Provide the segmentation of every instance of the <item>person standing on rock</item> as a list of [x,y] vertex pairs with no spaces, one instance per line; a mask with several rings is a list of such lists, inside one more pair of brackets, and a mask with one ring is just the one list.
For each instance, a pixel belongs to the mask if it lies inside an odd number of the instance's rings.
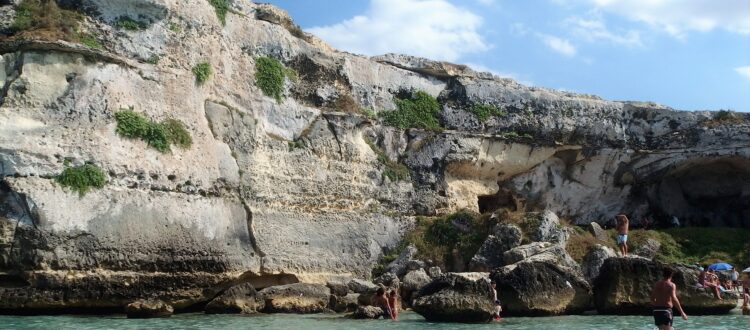
[[670,268],[665,268],[663,272],[663,278],[655,284],[650,297],[653,307],[653,314],[656,326],[661,330],[671,330],[672,328],[673,319],[672,308],[676,307],[684,321],[688,319],[687,315],[685,314],[677,297],[677,290],[676,286],[672,281],[674,271]]
[[400,308],[399,303],[400,299],[400,295],[398,293],[398,289],[396,288],[392,288],[388,296],[388,303],[391,310],[391,319],[396,320],[398,316],[398,313]]
[[629,219],[624,214],[620,214],[615,217],[616,222],[616,226],[618,233],[617,239],[617,243],[620,249],[620,251],[623,257],[627,256],[628,250],[627,242],[629,230]]
[[496,286],[496,282],[494,280],[490,282],[490,292],[493,302],[495,306],[495,313],[493,317],[493,320],[500,320],[501,318],[500,314],[502,311],[501,303],[498,298]]

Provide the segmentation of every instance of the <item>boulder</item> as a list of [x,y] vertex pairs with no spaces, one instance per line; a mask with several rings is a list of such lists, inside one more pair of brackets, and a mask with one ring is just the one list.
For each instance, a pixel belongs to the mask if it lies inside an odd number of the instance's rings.
[[528,244],[517,247],[505,252],[503,256],[504,263],[507,265],[515,263],[525,259],[533,255],[538,254],[552,247],[552,244],[547,242],[535,242]]
[[442,269],[441,271],[440,267],[434,266],[429,268],[428,267],[427,274],[432,278],[442,275]]
[[616,252],[611,248],[597,244],[588,251],[584,258],[581,266],[584,276],[589,283],[593,283],[593,282],[599,274],[600,269],[604,262],[606,260],[617,256]]
[[160,300],[139,300],[126,305],[125,312],[128,318],[150,318],[169,317],[173,314],[174,310],[172,306]]
[[351,292],[362,294],[376,291],[379,287],[379,286],[369,281],[358,279],[352,279],[346,284]]
[[478,271],[485,272],[501,266],[505,265],[503,258],[503,253],[520,245],[522,238],[522,233],[521,229],[514,225],[504,224],[499,224],[493,229],[493,233],[487,238],[474,257],[470,261],[469,269],[472,271]]
[[491,279],[497,282],[498,297],[502,303],[505,315],[540,316],[582,313],[591,307],[592,290],[590,285],[576,269],[560,266],[556,257],[549,253],[538,255],[531,259],[497,269],[490,274]]
[[373,280],[373,283],[385,286],[385,287],[394,288],[399,286],[400,282],[399,278],[396,274],[388,272],[386,272]]
[[205,308],[205,312],[209,314],[249,314],[256,313],[264,308],[264,301],[250,283],[243,283],[230,288],[220,295],[209,302]]
[[677,287],[678,298],[688,314],[724,314],[735,308],[739,299],[733,294],[724,293],[723,300],[716,299],[713,294],[702,288],[696,288],[697,278],[699,274],[698,270],[679,265],[669,265],[647,259],[629,257],[627,258],[610,258],[605,261],[594,284],[595,300],[596,307],[600,314],[638,314],[649,315],[651,311],[650,294],[654,283],[661,279],[663,269],[669,266],[676,270],[673,280]]
[[649,259],[653,259],[661,249],[661,243],[654,239],[648,238],[634,250],[634,254]]
[[359,306],[353,314],[352,317],[355,319],[377,319],[383,316],[383,311],[380,307],[368,306]]
[[264,289],[259,292],[265,302],[265,307],[263,311],[269,313],[317,313],[329,311],[330,295],[331,297],[330,289],[324,285],[318,284],[296,283],[286,285],[269,287]]
[[597,223],[595,222],[591,222],[588,227],[588,230],[597,240],[605,242],[611,240],[609,236],[605,230]]
[[426,263],[424,261],[420,260],[410,260],[406,265],[406,269],[407,273],[410,271],[427,268],[426,267]]
[[349,293],[349,289],[347,283],[340,282],[334,281],[330,281],[326,283],[326,285],[330,290],[332,295],[339,296],[345,296]]
[[412,245],[408,245],[401,253],[398,258],[393,261],[386,266],[386,273],[391,273],[396,274],[399,278],[406,274],[408,265],[410,261],[414,260],[415,257],[418,251],[417,248]]
[[487,279],[472,280],[471,278],[454,273],[447,273],[437,277],[419,291],[413,303],[413,310],[429,321],[452,322],[484,322],[490,320],[494,311],[494,304],[491,298]]
[[403,283],[401,287],[402,299],[406,302],[410,304],[412,299],[413,295],[426,285],[431,282],[431,279],[423,269],[419,269],[410,272],[405,275],[403,279]]
[[530,214],[530,216],[535,217],[539,224],[536,230],[532,234],[532,240],[539,242],[547,242],[564,245],[569,237],[569,233],[560,223],[558,216],[552,211],[547,210],[540,213]]
[[344,296],[331,295],[330,302],[330,308],[338,313],[343,313],[352,312],[356,310],[358,306],[358,301],[360,294],[355,293],[351,293]]

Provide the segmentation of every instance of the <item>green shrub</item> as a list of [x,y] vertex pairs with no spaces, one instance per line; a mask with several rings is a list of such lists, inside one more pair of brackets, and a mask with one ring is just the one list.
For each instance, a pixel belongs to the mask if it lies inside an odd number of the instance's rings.
[[173,119],[167,119],[161,123],[157,123],[146,118],[140,114],[130,110],[121,110],[114,115],[117,121],[116,132],[120,135],[127,138],[135,138],[143,140],[150,146],[161,152],[166,152],[170,151],[170,145],[173,144],[183,148],[189,148],[192,144],[192,139],[185,127],[180,121]]
[[365,108],[360,108],[360,112],[366,116],[370,119],[375,119],[377,118],[377,114],[372,108],[368,108],[364,107]]
[[99,49],[104,48],[95,36],[91,34],[76,34],[76,38],[78,42],[90,48]]
[[169,22],[168,25],[168,29],[171,31],[176,33],[181,31],[181,27],[175,22]]
[[436,99],[425,92],[419,91],[413,95],[411,99],[402,99],[396,98],[395,102],[398,110],[381,113],[385,124],[403,129],[412,128],[418,128],[434,130],[439,130],[443,128],[440,125],[438,117],[440,109],[440,105]]
[[216,14],[217,17],[224,26],[226,23],[226,16],[229,10],[229,0],[208,0],[210,4],[214,7]]
[[22,0],[16,8],[16,16],[11,27],[17,31],[24,31],[42,29],[48,30],[55,33],[61,33],[60,37],[71,36],[75,33],[82,18],[81,14],[75,11],[62,9],[58,6],[56,1],[42,0]]
[[170,143],[178,146],[184,149],[189,148],[192,144],[192,139],[189,133],[185,127],[183,123],[175,119],[170,118],[162,122],[161,125],[166,133],[167,139]]
[[[289,70],[279,61],[273,58],[267,57],[259,57],[256,61],[256,70],[255,74],[256,84],[263,92],[267,96],[275,98],[280,103],[282,99],[285,77],[290,76]],[[296,76],[296,71],[293,75]]]
[[302,140],[295,140],[293,141],[289,141],[288,144],[289,150],[290,152],[295,150],[296,149],[302,149],[306,147],[306,143]]
[[377,156],[378,162],[384,165],[384,169],[382,175],[383,178],[388,178],[392,182],[400,181],[409,179],[410,175],[409,168],[402,163],[390,160],[382,149],[381,149],[371,141],[369,139],[365,139],[365,141],[370,147]]
[[146,61],[146,63],[154,65],[156,65],[158,64],[160,60],[160,56],[158,55],[151,55]]
[[96,166],[91,164],[86,164],[75,167],[66,167],[62,173],[55,177],[55,181],[64,187],[68,187],[73,191],[78,192],[81,197],[93,188],[102,188],[107,181],[104,172]]
[[207,62],[203,62],[196,65],[192,68],[192,71],[198,84],[202,84],[208,80],[212,74],[212,70],[211,65]]
[[476,104],[469,108],[469,112],[473,113],[480,121],[484,122],[488,120],[489,118],[497,116],[501,117],[506,115],[506,112],[505,112],[496,106],[488,104]]
[[118,28],[130,31],[137,31],[142,30],[147,28],[147,24],[145,22],[137,21],[127,16],[120,16],[116,22],[116,25]]

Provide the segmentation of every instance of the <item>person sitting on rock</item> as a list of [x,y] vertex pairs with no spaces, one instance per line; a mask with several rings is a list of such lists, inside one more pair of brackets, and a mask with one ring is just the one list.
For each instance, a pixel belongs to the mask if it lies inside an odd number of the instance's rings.
[[722,300],[720,289],[720,285],[718,277],[714,272],[706,267],[705,274],[705,282],[704,287],[708,288],[713,291],[714,294],[717,299]]
[[616,222],[616,226],[618,233],[617,239],[617,243],[620,249],[620,251],[623,257],[627,256],[628,250],[627,242],[629,230],[629,219],[624,214],[620,214],[615,217]]
[[493,316],[493,320],[500,320],[501,318],[500,314],[502,311],[501,303],[498,298],[496,286],[496,282],[494,280],[490,282],[490,291],[491,297],[495,306],[495,312]]
[[385,319],[392,319],[392,314],[389,303],[388,299],[385,294],[385,288],[381,287],[377,289],[377,290],[375,295],[372,300],[372,304],[373,306],[381,308],[383,312],[382,317]]
[[743,315],[750,315],[750,287],[746,287],[745,286],[743,296],[742,294],[743,302],[742,311]]
[[688,319],[678,299],[676,286],[672,281],[672,279],[674,272],[671,268],[665,268],[663,271],[663,278],[654,285],[650,297],[653,307],[653,316],[655,321],[655,325],[661,330],[671,330],[672,328],[673,319],[672,308],[676,307],[684,320]]
[[399,305],[400,297],[398,293],[398,289],[396,288],[392,288],[394,289],[391,289],[388,295],[388,301],[391,312],[391,319],[396,320],[398,316],[398,314],[400,307]]

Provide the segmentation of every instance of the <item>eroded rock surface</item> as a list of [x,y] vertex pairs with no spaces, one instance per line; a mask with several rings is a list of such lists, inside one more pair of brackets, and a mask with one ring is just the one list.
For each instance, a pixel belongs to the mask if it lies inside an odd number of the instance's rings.
[[264,312],[271,313],[296,313],[300,314],[325,312],[329,310],[330,295],[330,289],[324,285],[303,283],[299,283],[272,287],[263,289],[259,293],[262,298],[265,302]]
[[256,313],[265,308],[265,302],[263,298],[259,296],[257,291],[248,283],[244,283],[239,285],[231,287],[220,295],[209,302],[205,307],[206,314],[251,314]]
[[475,279],[470,276],[464,276],[454,273],[448,273],[439,276],[420,290],[413,304],[414,311],[425,317],[429,321],[454,322],[484,322],[489,320],[494,312],[494,304],[489,293],[489,282],[484,278]]
[[129,304],[125,307],[125,312],[128,318],[153,318],[170,317],[174,311],[172,306],[160,300],[139,300]]

